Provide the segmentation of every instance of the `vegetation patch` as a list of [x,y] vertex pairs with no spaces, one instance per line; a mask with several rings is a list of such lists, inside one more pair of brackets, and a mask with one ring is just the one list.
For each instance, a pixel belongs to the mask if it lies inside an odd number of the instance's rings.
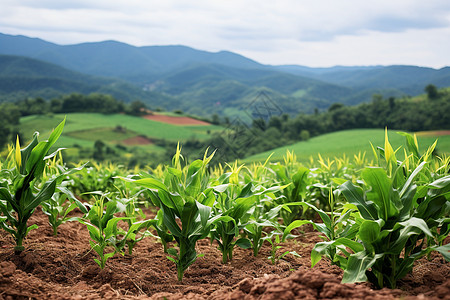
[[80,139],[95,141],[100,139],[104,141],[107,141],[111,142],[116,141],[120,141],[134,137],[137,133],[133,131],[127,129],[119,125],[113,128],[107,127],[101,128],[97,128],[74,131],[67,133],[68,136]]

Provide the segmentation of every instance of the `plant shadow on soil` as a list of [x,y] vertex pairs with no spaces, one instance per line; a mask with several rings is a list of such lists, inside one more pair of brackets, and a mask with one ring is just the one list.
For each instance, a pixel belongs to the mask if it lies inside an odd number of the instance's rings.
[[107,261],[106,269],[101,270],[93,260],[96,254],[90,249],[88,232],[85,226],[77,222],[70,222],[60,226],[58,236],[54,237],[46,217],[38,207],[30,222],[38,224],[39,228],[30,232],[25,242],[26,250],[20,255],[14,255],[12,239],[5,231],[0,231],[0,299],[218,299],[393,299],[397,298],[410,299],[450,299],[450,267],[440,255],[433,255],[431,260],[421,259],[416,263],[413,273],[406,276],[399,284],[399,290],[374,290],[369,283],[351,284],[340,284],[343,271],[323,260],[314,268],[310,269],[310,252],[315,243],[322,240],[310,227],[302,228],[306,231],[294,239],[282,244],[281,253],[287,250],[296,251],[302,257],[286,256],[275,265],[267,258],[270,254],[270,246],[266,243],[257,257],[253,256],[251,249],[245,250],[236,248],[232,262],[225,265],[221,263],[221,255],[216,244],[210,245],[209,239],[198,241],[197,251],[203,254],[186,272],[182,283],[177,281],[175,265],[167,259],[156,239],[152,237],[147,238],[137,244],[131,256],[117,254]]

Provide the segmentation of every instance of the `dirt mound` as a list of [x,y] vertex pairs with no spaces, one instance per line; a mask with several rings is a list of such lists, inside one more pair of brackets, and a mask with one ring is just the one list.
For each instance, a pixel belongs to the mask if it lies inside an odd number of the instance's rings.
[[209,123],[195,119],[188,117],[178,117],[174,116],[158,115],[145,115],[144,118],[151,120],[170,124],[177,125],[211,125]]
[[29,236],[25,241],[26,250],[20,255],[14,255],[12,238],[0,229],[0,299],[165,299],[262,299],[392,299],[402,297],[406,299],[450,299],[450,266],[437,254],[429,260],[423,259],[419,260],[413,273],[400,282],[398,290],[373,290],[370,284],[340,284],[342,270],[323,260],[313,269],[310,268],[310,253],[314,243],[321,240],[315,232],[310,231],[288,242],[281,244],[280,254],[287,250],[296,251],[302,257],[286,256],[273,266],[268,258],[271,248],[265,244],[256,258],[251,250],[235,249],[233,261],[225,265],[220,263],[221,255],[215,243],[211,245],[209,240],[200,240],[196,251],[203,254],[186,272],[182,283],[178,282],[175,265],[166,258],[161,245],[155,238],[149,237],[137,244],[132,255],[116,255],[107,261],[107,267],[101,271],[92,258],[98,258],[89,245],[89,235],[85,226],[77,222],[70,222],[60,226],[58,236],[54,238],[46,216],[38,209],[31,219],[30,224],[35,223],[40,227],[30,232]]

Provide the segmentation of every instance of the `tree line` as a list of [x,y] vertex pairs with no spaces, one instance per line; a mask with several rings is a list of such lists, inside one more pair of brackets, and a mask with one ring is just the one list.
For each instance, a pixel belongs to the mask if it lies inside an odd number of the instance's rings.
[[134,115],[138,115],[145,113],[146,105],[140,101],[134,101],[129,103],[125,103],[109,95],[96,93],[85,95],[76,93],[71,94],[52,99],[48,101],[40,97],[34,98],[28,98],[15,102],[5,102],[0,104],[0,149],[13,140],[16,135],[20,133],[20,126],[19,128],[20,117],[31,115],[55,113],[93,112],[106,114],[123,113]]

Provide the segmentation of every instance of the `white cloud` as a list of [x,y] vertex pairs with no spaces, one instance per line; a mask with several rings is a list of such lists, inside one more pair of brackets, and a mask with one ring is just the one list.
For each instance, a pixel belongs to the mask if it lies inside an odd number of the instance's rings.
[[450,64],[446,53],[450,53],[450,45],[446,42],[450,26],[450,2],[446,0],[379,0],[375,1],[343,0],[339,1],[331,0],[306,1],[290,0],[269,1],[241,0],[216,1],[196,0],[189,1],[173,0],[160,1],[152,0],[64,0],[3,0],[0,16],[0,33],[29,35],[62,44],[107,40],[113,39],[140,46],[149,45],[184,44],[195,48],[212,51],[225,50],[238,52],[264,63],[278,64],[285,63],[319,66],[331,65],[416,64],[438,67]]

